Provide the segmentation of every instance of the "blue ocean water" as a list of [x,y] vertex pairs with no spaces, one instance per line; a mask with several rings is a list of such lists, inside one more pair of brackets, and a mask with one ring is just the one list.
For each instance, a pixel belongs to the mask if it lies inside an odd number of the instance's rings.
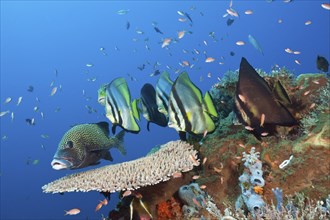
[[[10,113],[1,117],[1,165],[0,169],[1,187],[1,219],[101,219],[101,215],[107,216],[108,212],[115,207],[118,200],[118,194],[112,194],[110,204],[97,212],[93,211],[103,196],[97,192],[54,194],[44,194],[41,189],[43,185],[65,175],[77,172],[77,170],[56,171],[51,168],[50,164],[62,135],[74,124],[108,121],[104,114],[104,109],[97,101],[97,91],[101,84],[107,83],[116,77],[122,76],[126,78],[133,98],[139,97],[141,87],[147,82],[155,85],[158,77],[150,75],[156,62],[159,70],[167,70],[174,81],[177,75],[176,70],[186,70],[194,83],[204,92],[208,90],[229,70],[237,70],[242,56],[246,57],[251,64],[268,72],[274,65],[285,66],[296,74],[320,72],[316,67],[316,56],[321,55],[329,59],[330,48],[329,44],[330,34],[329,30],[330,12],[320,6],[327,1],[292,1],[288,3],[279,0],[269,1],[234,1],[232,6],[240,17],[223,16],[229,7],[230,1],[162,1],[158,2],[144,1],[1,1],[1,112],[10,110]],[[126,156],[121,155],[116,149],[110,149],[115,163],[136,159],[148,153],[155,146],[179,138],[174,129],[160,127],[152,123],[149,133],[146,129],[146,121],[142,118],[140,122],[141,130],[140,134],[127,134],[125,138]],[[249,33],[255,38],[263,51],[263,55],[248,42]],[[64,216],[64,210],[78,208],[82,211],[78,216]],[[178,14],[177,10],[188,13],[193,21],[179,22],[179,18],[187,18]],[[162,48],[162,43],[165,38],[173,39],[168,47]],[[52,83],[59,88],[55,95],[50,96]],[[35,118],[35,126],[26,123],[26,118]],[[228,17],[234,18],[234,23],[228,27],[226,23]],[[181,67],[182,61],[188,61],[193,67]],[[181,31],[186,31],[183,39],[178,39],[177,33]],[[300,54],[286,53],[285,48],[301,52]],[[212,57],[216,60],[211,63],[205,63],[205,57]],[[97,112],[89,113],[85,106],[93,107]],[[153,25],[157,26],[164,34],[156,33]],[[236,45],[236,41],[244,41],[246,45],[240,46]],[[118,14],[119,9],[128,11],[123,15]],[[17,106],[17,99],[22,96],[22,103]],[[30,85],[34,87],[33,92],[26,91]],[[99,166],[111,164],[103,160]],[[12,101],[6,104],[6,97],[11,97]],[[245,14],[245,10],[252,10],[253,14]],[[145,65],[145,69],[141,71],[137,67]],[[96,167],[89,167],[81,170],[87,170]],[[311,20],[309,26],[304,23]],[[10,117],[12,111],[15,118]]]

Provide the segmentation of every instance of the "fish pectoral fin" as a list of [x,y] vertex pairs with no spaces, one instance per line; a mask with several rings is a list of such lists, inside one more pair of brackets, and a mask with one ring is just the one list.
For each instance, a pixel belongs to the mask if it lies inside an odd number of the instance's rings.
[[140,115],[138,109],[138,105],[139,99],[134,99],[132,103],[132,111],[134,118],[138,120],[139,122],[140,118]]
[[118,125],[114,124],[113,123],[112,130],[112,134],[115,134],[116,132],[116,126]]
[[[103,159],[110,161],[113,161],[113,159],[109,151],[108,150],[106,154],[105,152],[105,156],[104,154]],[[98,163],[100,163],[99,161]]]
[[179,131],[179,134],[180,140],[185,141],[187,141],[186,134],[187,133],[183,131]]
[[150,131],[150,121],[148,121],[147,124],[147,130]]
[[97,162],[89,164],[89,166],[94,166],[100,164],[100,161]]
[[205,121],[206,121],[207,129],[206,129],[208,133],[213,132],[215,129],[215,125],[213,121],[210,116],[206,113],[204,113]]
[[203,103],[205,104],[203,105],[208,113],[215,117],[218,117],[218,114],[214,105],[212,98],[209,93],[210,92],[206,92],[204,98]]

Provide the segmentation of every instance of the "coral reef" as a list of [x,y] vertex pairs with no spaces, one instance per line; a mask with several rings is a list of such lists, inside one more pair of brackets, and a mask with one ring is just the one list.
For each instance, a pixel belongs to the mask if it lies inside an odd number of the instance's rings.
[[49,193],[57,193],[79,191],[86,192],[91,190],[112,192],[137,189],[144,186],[152,185],[169,180],[171,176],[175,173],[188,171],[199,165],[199,161],[197,159],[197,151],[193,150],[193,146],[185,142],[179,141],[172,141],[161,147],[160,150],[148,156],[132,161],[119,164],[105,166],[103,167],[87,171],[77,173],[63,177],[42,187],[43,191]]
[[[199,218],[210,219],[253,219],[252,214],[233,208],[236,200],[240,196],[242,205],[247,206],[241,196],[242,192],[242,187],[246,186],[249,192],[255,197],[263,199],[263,218],[268,219],[329,219],[326,198],[330,191],[330,166],[329,162],[330,154],[329,79],[325,74],[304,74],[296,78],[291,72],[284,68],[276,68],[269,74],[259,71],[271,88],[279,79],[288,94],[292,103],[286,106],[296,119],[300,121],[300,125],[293,128],[276,127],[276,133],[258,140],[238,122],[236,116],[232,111],[234,103],[235,84],[237,79],[237,72],[228,72],[228,76],[220,80],[210,91],[219,114],[216,131],[206,136],[202,141],[191,139],[194,146],[199,152],[199,156],[203,162],[192,171],[186,173],[180,178],[176,178],[160,184],[139,189],[154,216],[157,218],[156,206],[151,204],[159,204],[173,197],[179,200],[179,188],[192,182],[198,183],[206,194],[205,198],[207,205],[197,202],[201,207],[195,204],[198,208],[188,205],[181,199],[182,216],[188,210]],[[250,182],[253,175],[259,175],[259,183]],[[213,215],[208,201],[212,201],[215,207]],[[241,175],[245,177],[248,184],[238,181]],[[253,172],[245,167],[250,165],[256,164]],[[303,193],[304,197],[298,200],[297,192]],[[285,166],[279,166],[286,161]],[[197,174],[199,179],[193,179]],[[277,205],[272,204],[276,199]],[[251,157],[252,145],[254,149]],[[251,152],[244,155],[243,152]],[[312,121],[307,122],[311,117]]]
[[239,178],[240,186],[242,193],[237,200],[235,205],[237,210],[241,209],[245,206],[252,215],[253,216],[263,216],[263,207],[266,205],[261,196],[263,192],[262,188],[266,184],[262,176],[263,175],[262,166],[262,162],[259,160],[260,154],[259,152],[255,152],[255,147],[251,147],[250,154],[243,152],[243,156],[242,161],[246,161],[243,163],[246,168],[243,173]]

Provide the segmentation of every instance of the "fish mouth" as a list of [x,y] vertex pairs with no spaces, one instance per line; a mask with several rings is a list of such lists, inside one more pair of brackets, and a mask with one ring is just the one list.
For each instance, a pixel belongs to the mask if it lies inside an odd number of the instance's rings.
[[98,97],[98,103],[103,104],[105,102],[105,98],[104,97],[100,97],[99,99]]
[[54,158],[52,162],[51,163],[52,168],[56,170],[69,169],[71,166],[72,168],[72,163],[67,160],[64,159]]

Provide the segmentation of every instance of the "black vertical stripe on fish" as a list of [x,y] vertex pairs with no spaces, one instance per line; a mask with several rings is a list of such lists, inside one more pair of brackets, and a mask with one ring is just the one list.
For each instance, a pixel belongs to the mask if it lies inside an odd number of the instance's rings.
[[170,104],[170,107],[172,110],[173,111],[175,120],[179,128],[181,129],[181,123],[179,119],[178,114],[176,111],[175,106],[174,108],[173,102],[168,103]]
[[168,101],[164,100],[163,97],[159,97],[161,100],[165,109],[166,109],[167,112],[168,110]]
[[147,83],[142,87],[141,92],[141,97],[143,109],[143,112],[144,116],[148,121],[164,127],[167,126],[167,120],[166,116],[162,113],[158,111],[158,107],[156,101],[156,92],[154,88],[151,84]]
[[111,112],[114,118],[115,118],[115,114],[114,107],[111,102],[108,96],[106,97],[107,101],[107,104],[110,105]]
[[[115,118],[116,119],[116,123],[120,124],[121,125],[123,121],[122,117],[120,113],[118,105],[112,93],[111,92],[107,93],[110,95],[111,101],[112,99],[116,112],[115,110],[116,115],[114,115]],[[111,131],[114,133],[114,130]],[[117,117],[115,117],[116,116],[117,114]]]
[[178,95],[177,91],[174,85],[172,88],[172,92],[174,99],[175,100],[180,111],[183,117],[185,125],[185,130],[187,131],[191,131],[192,129],[192,125],[187,116],[187,114],[184,108],[184,106],[179,96]]
[[[158,97],[161,101],[163,105],[167,112],[168,110],[168,102],[169,98],[166,94],[162,92],[162,94],[159,94]],[[164,98],[165,96],[165,100]]]

